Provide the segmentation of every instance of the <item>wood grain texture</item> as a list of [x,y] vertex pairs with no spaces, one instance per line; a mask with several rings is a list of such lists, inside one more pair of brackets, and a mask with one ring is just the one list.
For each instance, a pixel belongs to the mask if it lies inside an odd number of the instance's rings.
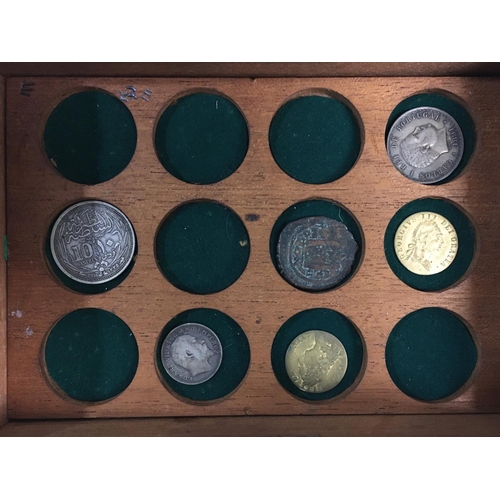
[[[500,310],[496,304],[500,291],[500,266],[498,262],[500,207],[498,201],[500,141],[500,87],[498,79],[448,78],[188,79],[34,78],[35,88],[31,98],[18,94],[22,79],[12,78],[7,83],[7,196],[10,255],[8,265],[8,326],[9,418],[48,418],[320,414],[500,413]],[[122,174],[107,183],[89,187],[77,185],[62,178],[44,157],[39,141],[45,116],[60,99],[79,88],[99,87],[115,94],[129,84],[154,90],[152,101],[135,100],[128,104],[138,126],[138,142],[135,156]],[[39,360],[42,341],[53,324],[64,314],[81,307],[98,307],[115,312],[133,329],[139,345],[140,361],[135,379],[121,395],[105,404],[86,406],[61,399],[44,380]],[[177,290],[163,278],[155,263],[153,248],[154,233],[165,214],[183,201],[206,197],[229,205],[243,220],[248,213],[259,214],[260,220],[245,222],[252,243],[248,268],[233,286],[215,295],[196,296]],[[252,358],[249,371],[241,387],[225,400],[202,406],[183,402],[165,390],[154,368],[154,348],[161,329],[175,314],[193,307],[213,307],[235,318],[249,337]],[[160,110],[179,93],[197,89],[216,89],[233,99],[242,109],[250,129],[250,149],[240,169],[228,179],[211,186],[187,185],[169,175],[157,160],[153,146],[153,126]],[[322,88],[339,92],[355,106],[363,120],[365,141],[359,162],[347,175],[334,183],[318,186],[302,184],[285,175],[273,161],[266,138],[273,114],[286,99],[301,90]],[[410,289],[393,275],[384,257],[383,236],[390,218],[404,203],[425,196],[442,196],[459,204],[473,218],[480,235],[480,255],[473,273],[456,287],[440,293],[427,293]],[[49,222],[62,207],[86,197],[104,199],[123,209],[135,226],[140,250],[133,272],[118,288],[100,296],[83,296],[64,289],[46,271],[42,248]],[[278,276],[269,257],[269,235],[276,218],[294,202],[313,197],[330,198],[343,204],[354,214],[364,231],[365,256],[357,275],[341,289],[315,296],[295,289]],[[270,350],[274,335],[285,320],[301,310],[323,306],[342,312],[357,325],[366,343],[367,369],[354,391],[320,404],[302,402],[285,392],[276,380],[271,369]],[[471,325],[480,347],[480,366],[468,390],[450,401],[435,404],[415,401],[399,391],[387,373],[384,357],[386,339],[395,323],[412,310],[437,305],[458,313]],[[443,186],[424,186],[408,181],[392,167],[385,152],[384,131],[390,112],[406,96],[429,89],[450,91],[464,101],[476,123],[478,134],[476,153],[462,176]],[[20,318],[9,313],[22,310]]]
[[[2,254],[0,257],[0,427],[7,422],[7,317],[6,313],[7,303],[7,287],[6,264]],[[0,75],[0,236],[2,240],[5,233],[5,130],[5,79]]]
[[120,63],[84,62],[82,63],[0,63],[0,73],[8,77],[29,75],[34,76],[96,76],[109,77],[113,76],[142,77],[200,77],[204,78],[237,77],[259,78],[268,77],[322,77],[429,76],[500,76],[500,63],[469,63],[452,62],[430,63],[399,63],[393,62],[379,63],[373,62],[367,63],[339,62],[325,63],[219,63],[215,62],[207,63],[152,63],[140,62]]
[[319,437],[338,436],[343,437],[434,436],[500,436],[500,414],[468,415],[371,415],[341,416],[273,416],[231,417],[152,418],[146,419],[106,419],[31,421],[10,421],[0,432],[0,437],[14,437],[65,436],[69,437],[106,436],[176,437],[181,436],[245,437],[260,436],[268,437],[281,436],[300,436]]
[[[6,263],[2,252],[0,259],[0,428],[7,420],[7,332],[6,313],[7,299],[6,276]],[[5,79],[0,75],[0,236],[3,241],[3,237],[6,233],[5,188],[5,106]]]

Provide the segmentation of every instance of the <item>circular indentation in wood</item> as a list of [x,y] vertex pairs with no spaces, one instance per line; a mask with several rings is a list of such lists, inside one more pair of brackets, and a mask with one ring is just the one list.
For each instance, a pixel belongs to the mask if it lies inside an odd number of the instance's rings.
[[98,90],[87,90],[70,95],[58,104],[47,119],[43,134],[43,143],[48,159],[63,176],[76,183],[92,185],[108,181],[124,170],[134,155],[137,139],[137,131],[133,116],[125,104],[109,93]]
[[385,352],[387,369],[393,381],[400,390],[412,398],[424,401],[437,401],[450,397],[462,389],[471,376],[476,366],[478,355],[477,347],[467,326],[457,315],[445,309],[433,307],[416,310],[402,318],[395,326],[388,338]]
[[97,294],[109,291],[120,285],[129,275],[134,267],[138,252],[138,243],[136,234],[132,224],[132,228],[134,232],[135,245],[133,258],[126,268],[118,275],[111,280],[104,283],[92,284],[82,283],[74,280],[60,269],[56,263],[52,254],[50,239],[51,234],[55,223],[59,217],[68,207],[66,207],[56,214],[50,225],[44,243],[43,250],[49,270],[62,285],[67,288],[76,292],[86,294]]
[[[474,227],[468,216],[453,202],[440,198],[421,198],[413,201],[403,206],[392,218],[385,232],[384,245],[385,254],[390,267],[396,276],[409,286],[416,289],[429,292],[442,290],[457,284],[467,276],[472,268],[476,250],[476,239]],[[398,258],[394,246],[394,240],[400,224],[408,217],[419,212],[431,212],[441,215],[451,223],[458,237],[458,250],[453,261],[446,269],[439,273],[431,275],[421,275],[413,273],[404,266]],[[439,227],[439,231],[446,231],[446,227]],[[423,247],[423,251],[427,242],[422,242]]]
[[[220,399],[234,392],[244,379],[250,363],[250,347],[246,335],[237,322],[227,315],[218,310],[205,308],[198,308],[185,311],[179,314],[169,321],[163,329],[158,340],[156,348],[156,366],[161,380],[167,388],[179,396],[193,402],[207,402]],[[161,353],[163,342],[168,334],[176,327],[186,323],[196,323],[204,325],[211,329],[217,336],[221,344],[223,352],[221,364],[214,376],[205,382],[197,385],[188,385],[178,382],[169,376],[162,364]]]
[[75,400],[87,402],[101,402],[117,396],[127,388],[135,376],[138,364],[138,348],[134,335],[125,322],[115,315],[107,311],[94,308],[86,308],[74,311],[61,318],[53,327],[47,337],[43,350],[43,363],[50,380],[59,391]]
[[[326,308],[318,308],[303,311],[289,318],[278,331],[273,342],[271,353],[271,360],[275,376],[281,385],[289,392],[295,396],[308,401],[324,401],[339,395],[349,389],[353,389],[360,379],[364,363],[365,352],[363,340],[356,326],[346,317],[340,313]],[[311,393],[300,390],[289,378],[286,369],[285,362],[286,352],[289,346],[296,337],[309,330],[321,330],[332,334],[341,342],[345,349],[348,360],[346,373],[339,384],[329,391],[322,393]]]
[[[345,225],[356,241],[358,248],[350,272],[336,285],[326,290],[320,290],[324,292],[338,288],[350,280],[358,270],[364,253],[364,241],[361,228],[354,216],[349,210],[337,202],[321,199],[311,199],[296,203],[284,211],[278,218],[275,223],[271,232],[270,241],[270,252],[272,261],[278,273],[286,280],[280,270],[277,255],[279,237],[287,225],[293,222],[304,218],[315,217],[326,217],[340,222]],[[320,293],[314,290],[300,288],[301,290],[313,293]]]
[[194,184],[210,184],[218,182],[230,176],[242,163],[248,150],[249,138],[248,129],[244,116],[237,106],[226,97],[215,93],[196,92],[180,97],[170,104],[160,116],[155,131],[155,146],[158,158],[166,170],[180,180]]
[[321,91],[314,95],[302,95],[291,99],[279,108],[272,121],[269,131],[269,142],[272,154],[276,162],[283,171],[296,180],[310,184],[322,184],[334,181],[345,175],[355,164],[360,154],[362,143],[361,121],[358,114],[352,105],[340,95],[329,91]]
[[214,201],[192,201],[179,206],[166,216],[158,229],[155,247],[157,264],[168,281],[181,290],[197,294],[208,294],[218,292],[230,286],[241,276],[248,262],[250,251],[250,242],[248,232],[238,215],[229,208]]
[[459,176],[467,165],[474,151],[476,139],[476,131],[474,123],[469,113],[459,98],[448,92],[433,91],[416,94],[407,98],[397,105],[389,117],[386,128],[385,136],[386,141],[391,128],[400,116],[414,108],[425,107],[436,108],[444,111],[453,117],[460,127],[464,141],[464,146],[462,158],[455,170],[447,177],[439,182],[431,184],[435,186],[443,184],[451,181]]

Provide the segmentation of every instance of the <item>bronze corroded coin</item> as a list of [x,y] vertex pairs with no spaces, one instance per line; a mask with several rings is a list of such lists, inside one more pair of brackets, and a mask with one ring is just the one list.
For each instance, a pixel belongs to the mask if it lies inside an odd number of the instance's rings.
[[345,225],[336,220],[321,216],[301,219],[288,224],[280,234],[277,249],[277,258],[279,267],[285,279],[298,288],[313,291],[319,291],[329,289],[341,283],[349,274],[353,265],[358,246],[353,236]]
[[341,382],[347,370],[348,360],[345,348],[338,338],[327,332],[319,330],[309,330],[296,337],[288,347],[285,358],[286,371],[292,382],[301,390],[311,393],[322,393],[331,390]]

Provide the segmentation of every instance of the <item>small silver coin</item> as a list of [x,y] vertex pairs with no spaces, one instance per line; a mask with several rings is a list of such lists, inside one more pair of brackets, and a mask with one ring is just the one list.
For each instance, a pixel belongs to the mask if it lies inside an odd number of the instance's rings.
[[222,348],[219,338],[210,328],[198,323],[186,323],[176,327],[170,331],[163,342],[161,350],[161,358],[162,364],[168,375],[178,382],[188,385],[196,385],[206,382],[214,376],[220,367],[222,359]]
[[75,281],[87,284],[100,284],[105,283],[119,276],[129,265],[133,257],[136,244],[134,231],[131,223],[124,213],[112,205],[102,201],[92,200],[77,203],[66,209],[58,218],[54,224],[50,237],[50,247],[53,259],[60,270],[66,275]]
[[339,284],[348,276],[354,262],[358,246],[353,236],[345,225],[336,220],[321,216],[305,218],[292,222],[285,227],[281,233],[278,241],[277,254],[278,265],[285,279],[298,288],[314,291],[327,290]]
[[419,107],[408,111],[398,118],[391,128],[387,140],[387,152],[392,163],[405,177],[422,184],[432,184],[440,181],[452,174],[459,164],[462,158],[464,146],[463,134],[458,124],[453,117],[444,111],[433,107]]

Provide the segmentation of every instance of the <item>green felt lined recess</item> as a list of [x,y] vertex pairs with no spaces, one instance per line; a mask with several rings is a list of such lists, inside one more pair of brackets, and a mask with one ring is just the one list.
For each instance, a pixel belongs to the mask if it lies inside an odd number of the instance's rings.
[[385,354],[387,368],[393,381],[399,389],[409,396],[422,401],[436,401],[450,396],[457,392],[470,378],[476,366],[478,355],[475,343],[466,325],[453,312],[440,308],[431,307],[414,311],[400,320],[393,329],[387,341]]
[[65,394],[76,400],[88,402],[104,401],[116,396],[125,390],[134,378],[138,364],[138,347],[134,336],[127,324],[114,314],[100,309],[88,308],[74,311],[59,320],[49,333],[44,350],[44,355],[47,372],[51,379]]
[[[475,234],[474,229],[469,219],[455,204],[440,198],[421,198],[413,201],[403,206],[392,218],[386,230],[384,241],[384,249],[388,263],[395,275],[407,285],[422,291],[437,291],[445,289],[456,283],[465,275],[473,260],[475,249]],[[448,268],[437,274],[427,276],[415,274],[405,268],[398,258],[394,246],[394,239],[399,225],[410,215],[425,211],[435,212],[445,217],[455,228],[458,239],[458,250],[455,258]]]
[[117,98],[106,92],[97,90],[88,90],[71,95],[58,104],[47,119],[43,137],[46,154],[53,165],[67,179],[80,184],[92,185],[108,181],[124,170],[134,155],[137,139],[137,131],[133,117],[126,105]]
[[422,93],[411,96],[401,102],[392,112],[387,123],[385,135],[386,141],[391,128],[398,118],[406,112],[414,108],[421,107],[434,107],[443,110],[452,116],[461,128],[464,140],[464,147],[462,159],[457,167],[450,176],[432,185],[438,185],[446,183],[456,178],[463,171],[470,159],[474,150],[476,137],[475,125],[470,115],[464,107],[458,101],[439,93]]
[[100,284],[91,284],[83,283],[73,280],[59,269],[52,255],[50,243],[50,236],[54,225],[56,221],[61,214],[67,207],[55,216],[50,226],[46,236],[44,248],[46,260],[49,266],[51,271],[61,284],[67,288],[76,292],[84,294],[97,294],[109,291],[115,288],[123,282],[128,276],[134,267],[138,251],[138,247],[137,236],[134,229],[135,246],[134,255],[130,263],[120,274],[110,281]]
[[[270,252],[272,261],[277,271],[281,276],[277,260],[277,247],[280,235],[286,226],[290,223],[303,218],[321,216],[336,220],[344,224],[352,234],[358,246],[358,249],[350,272],[345,279],[330,290],[337,288],[341,286],[351,279],[356,272],[361,260],[363,252],[363,239],[360,227],[354,216],[339,204],[332,201],[313,199],[296,203],[284,211],[277,219],[272,229],[270,239]],[[310,293],[320,293],[313,290],[301,290]]]
[[248,262],[250,251],[250,240],[246,229],[240,218],[229,208],[216,202],[208,201],[194,201],[179,206],[164,219],[159,228],[156,238],[156,258],[160,269],[169,282],[181,290],[197,294],[209,294],[223,290],[235,282],[243,272]]
[[[219,399],[231,393],[239,386],[246,374],[250,361],[250,347],[246,335],[237,322],[227,315],[217,310],[204,308],[200,308],[182,312],[169,321],[162,331],[157,345],[156,360],[158,371],[165,382],[174,392],[183,397],[195,401],[211,401]],[[184,323],[198,323],[206,326],[212,330],[220,340],[223,354],[221,364],[214,376],[205,382],[197,385],[186,385],[176,381],[169,376],[163,366],[161,359],[161,349],[165,338],[172,329]]]
[[277,112],[272,121],[269,132],[269,142],[272,154],[276,162],[283,171],[296,180],[310,184],[321,184],[335,181],[347,173],[357,160],[361,149],[362,135],[358,121],[350,107],[337,98],[320,95],[309,95],[295,98],[284,104]]
[[243,161],[248,150],[249,138],[247,124],[240,110],[229,99],[217,94],[203,93],[193,93],[179,98],[167,107],[159,119],[155,133],[155,145],[158,158],[166,170],[182,181],[195,184],[211,184],[221,181],[234,173]]
[[[303,311],[289,318],[278,331],[273,342],[271,353],[272,366],[276,377],[280,384],[290,393],[300,398],[312,401],[319,401],[329,399],[339,395],[351,386],[357,378],[363,366],[364,346],[361,336],[354,324],[346,317],[338,312],[323,308],[317,308]],[[297,336],[309,330],[322,330],[332,334],[340,340],[346,351],[348,359],[347,371],[339,384],[329,391],[322,393],[310,393],[300,390],[290,379],[287,374],[285,364],[285,356],[289,345]]]

